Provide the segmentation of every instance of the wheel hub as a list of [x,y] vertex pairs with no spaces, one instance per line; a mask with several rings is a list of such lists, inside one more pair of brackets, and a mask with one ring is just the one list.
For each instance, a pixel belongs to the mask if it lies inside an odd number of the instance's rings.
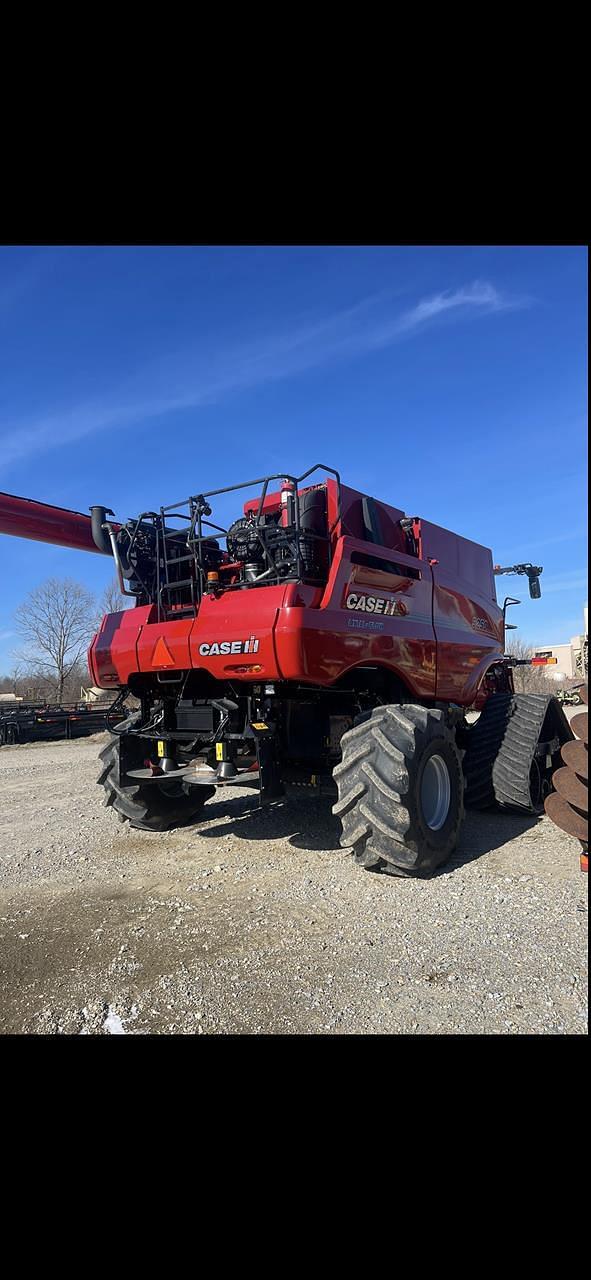
[[437,831],[441,829],[447,818],[450,809],[451,797],[451,784],[448,768],[442,756],[438,754],[432,754],[425,765],[421,781],[421,808],[426,825],[432,830]]

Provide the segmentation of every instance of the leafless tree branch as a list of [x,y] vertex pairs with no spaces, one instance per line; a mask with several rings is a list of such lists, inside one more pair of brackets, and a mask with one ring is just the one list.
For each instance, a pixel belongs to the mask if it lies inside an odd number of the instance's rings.
[[31,592],[15,612],[16,627],[25,642],[26,649],[23,658],[30,671],[37,673],[53,685],[57,702],[62,701],[66,684],[73,672],[81,665],[86,650],[97,625],[98,612],[95,599],[83,586],[69,579],[50,579]]

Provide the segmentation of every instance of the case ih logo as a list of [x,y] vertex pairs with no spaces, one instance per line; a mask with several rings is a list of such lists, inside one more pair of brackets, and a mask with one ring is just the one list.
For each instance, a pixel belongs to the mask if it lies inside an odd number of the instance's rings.
[[259,640],[254,636],[250,636],[246,641],[241,640],[217,642],[209,643],[205,642],[199,645],[199,655],[204,656],[229,655],[255,653],[259,650]]
[[396,615],[401,616],[407,615],[408,609],[404,601],[394,601],[386,598],[362,594],[349,593],[345,601],[347,609],[361,612],[365,612],[388,616]]

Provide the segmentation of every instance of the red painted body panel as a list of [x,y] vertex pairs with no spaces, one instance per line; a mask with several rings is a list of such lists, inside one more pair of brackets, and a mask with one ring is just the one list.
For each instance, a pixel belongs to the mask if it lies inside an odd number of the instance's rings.
[[[389,552],[356,539],[342,537],[339,541],[326,589],[317,608],[284,607],[280,612],[276,628],[276,640],[279,663],[283,678],[328,686],[355,666],[371,664],[383,665],[399,676],[418,697],[431,698],[435,695],[435,641],[431,617],[431,573],[429,566],[397,552],[396,559],[422,574],[419,580],[389,574],[352,563],[350,558],[353,551],[388,561]],[[406,616],[381,617],[365,615],[347,607],[346,599],[354,591],[356,595],[403,601],[407,608]]]
[[[502,652],[500,611],[474,594],[470,601],[441,574],[433,593],[433,576],[439,569],[397,552],[397,561],[421,573],[418,579],[352,564],[350,554],[368,547],[356,539],[342,539],[326,590],[307,586],[274,586],[204,597],[197,618],[158,623],[154,607],[131,610],[105,617],[91,649],[92,676],[101,688],[126,683],[133,674],[202,668],[218,680],[297,680],[328,687],[355,666],[375,664],[391,669],[417,698],[451,700],[467,705],[473,701],[483,673]],[[362,598],[388,600],[406,612],[388,617],[369,616],[347,606],[347,600]],[[256,638],[257,652],[219,652],[219,646],[246,643]],[[473,630],[472,618],[487,619],[487,633]],[[218,645],[215,654],[199,652],[202,645]],[[387,554],[372,546],[372,557],[387,560]],[[435,626],[429,614],[435,600]]]
[[[278,612],[286,592],[286,586],[273,586],[225,592],[218,596],[208,595],[203,597],[191,634],[190,645],[192,667],[206,669],[217,679],[224,680],[236,678],[256,680],[272,680],[280,678],[275,647],[274,631]],[[251,637],[259,643],[256,652],[222,653],[204,656],[200,651],[201,644],[248,643]],[[248,668],[238,672],[236,668]]]
[[[345,485],[341,485],[341,528],[336,531],[355,538],[365,540],[362,508],[364,494]],[[379,519],[384,541],[382,549],[405,551],[405,538],[399,522],[405,516],[405,512],[374,499],[374,505]],[[336,518],[337,506],[337,494],[335,481],[328,481],[329,524]],[[367,551],[367,543],[363,542]]]
[[191,618],[166,622],[146,621],[138,636],[136,649],[138,668],[140,672],[187,670],[191,667],[190,646],[191,631],[195,624],[195,620]]
[[491,551],[423,520],[422,525],[423,544],[428,555],[433,558],[432,566],[434,583],[433,616],[437,647],[437,697],[443,701],[456,701],[468,706],[474,699],[483,676],[493,660],[498,659],[504,652],[504,627],[502,611],[497,605]]
[[[95,684],[105,687],[126,683],[132,675],[203,668],[219,681],[299,681],[327,688],[356,666],[380,665],[397,675],[417,699],[453,701],[469,706],[475,699],[485,671],[502,655],[504,646],[503,615],[496,602],[491,551],[423,520],[420,526],[422,559],[409,554],[400,510],[375,501],[384,545],[366,541],[362,494],[341,485],[340,522],[335,482],[327,481],[328,516],[333,546],[332,561],[326,588],[295,583],[233,590],[204,596],[196,617],[158,623],[154,606],[137,608],[105,618],[91,648],[90,661]],[[268,494],[265,510],[278,506],[279,494]]]
[[433,568],[434,582],[433,613],[437,647],[437,697],[445,701],[472,701],[482,677],[491,662],[491,657],[498,659],[504,651],[502,611],[468,585],[447,573],[437,564]]
[[[90,671],[98,687],[110,688],[116,685],[123,685],[127,683],[130,676],[138,673],[139,669],[137,653],[137,646],[143,627],[151,617],[157,616],[155,606],[148,605],[107,615],[103,618],[98,632],[91,644],[88,657]],[[169,623],[169,627],[177,624]]]

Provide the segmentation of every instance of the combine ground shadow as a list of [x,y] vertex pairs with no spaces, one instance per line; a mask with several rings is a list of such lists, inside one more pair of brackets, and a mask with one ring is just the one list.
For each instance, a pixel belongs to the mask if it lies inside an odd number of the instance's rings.
[[[199,827],[199,835],[215,839],[231,834],[249,841],[287,839],[294,848],[322,852],[330,852],[340,849],[340,822],[332,815],[330,798],[292,797],[260,810],[256,796],[249,795],[222,802],[209,802],[204,813],[204,822]],[[448,862],[435,875],[446,875],[525,834],[540,822],[540,818],[495,810],[482,812],[467,810],[457,849]]]
[[[230,833],[248,841],[287,839],[294,848],[324,852],[333,851],[340,848],[339,838],[340,825],[331,812],[331,801],[327,798],[307,798],[291,797],[262,809],[258,808],[258,798],[251,795],[224,802],[209,802],[203,813],[204,817],[203,824],[199,826],[199,836],[218,838]],[[225,817],[224,821],[208,827],[207,820],[214,820],[219,817]]]
[[541,816],[525,815],[499,810],[491,810],[483,811],[467,810],[458,845],[454,853],[449,860],[435,875],[449,874],[462,866],[472,862],[492,851],[496,851],[536,827],[541,821]]

